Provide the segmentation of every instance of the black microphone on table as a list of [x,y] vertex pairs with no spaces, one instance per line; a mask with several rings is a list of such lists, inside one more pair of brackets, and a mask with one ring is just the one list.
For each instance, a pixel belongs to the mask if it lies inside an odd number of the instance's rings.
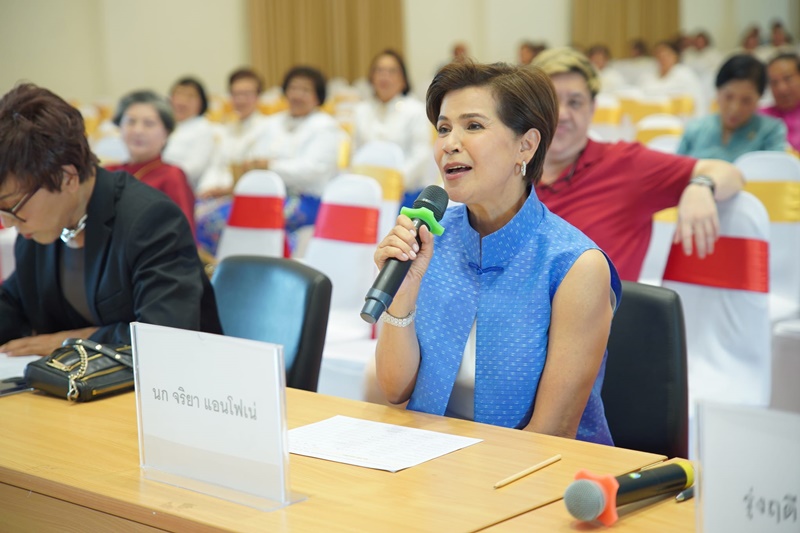
[[680,491],[694,484],[694,470],[692,464],[685,460],[678,460],[669,464],[617,477],[607,476],[597,476],[583,470],[576,473],[576,479],[566,490],[563,499],[569,513],[578,520],[587,521],[597,520],[609,527],[618,519],[617,507],[663,494]]
[[[371,289],[367,292],[361,314],[362,319],[371,324],[375,323],[386,309],[390,306],[411,265],[412,260],[402,261],[392,258],[387,260],[373,284]],[[438,186],[432,185],[425,188],[414,202],[412,209],[404,208],[400,211],[411,219],[417,232],[417,241],[420,245],[419,230],[424,224],[435,235],[441,235],[444,230],[439,222],[443,216],[448,204],[449,198],[446,191]]]

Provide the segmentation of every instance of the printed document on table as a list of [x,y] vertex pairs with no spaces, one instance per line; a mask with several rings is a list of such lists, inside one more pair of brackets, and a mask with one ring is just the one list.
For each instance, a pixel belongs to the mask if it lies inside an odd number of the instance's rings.
[[471,438],[371,421],[338,415],[326,420],[293,429],[288,432],[290,453],[307,456],[364,467],[395,472],[411,467],[480,442],[481,439]]
[[24,375],[25,368],[27,364],[40,358],[38,355],[18,356],[12,357],[4,353],[0,353],[0,380],[1,380],[13,377],[20,377]]

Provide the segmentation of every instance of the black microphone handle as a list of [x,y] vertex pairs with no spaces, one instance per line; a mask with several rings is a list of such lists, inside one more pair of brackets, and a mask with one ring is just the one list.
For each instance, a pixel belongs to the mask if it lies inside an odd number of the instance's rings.
[[686,488],[687,482],[687,473],[680,464],[670,464],[643,471],[616,477],[619,484],[616,504],[619,506],[666,493],[678,492]]
[[[374,323],[391,304],[396,294],[411,266],[412,260],[401,261],[391,257],[385,263],[376,279],[367,294],[361,316],[367,322]],[[421,246],[419,231],[422,226],[428,226],[425,222],[419,219],[411,219],[417,232],[416,243]]]

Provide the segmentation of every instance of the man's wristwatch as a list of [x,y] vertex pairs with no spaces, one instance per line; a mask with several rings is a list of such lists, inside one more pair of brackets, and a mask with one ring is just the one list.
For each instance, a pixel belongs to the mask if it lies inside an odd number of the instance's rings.
[[715,192],[715,183],[712,179],[707,176],[702,175],[698,175],[690,179],[689,184],[696,184],[708,187],[710,190],[713,196]]

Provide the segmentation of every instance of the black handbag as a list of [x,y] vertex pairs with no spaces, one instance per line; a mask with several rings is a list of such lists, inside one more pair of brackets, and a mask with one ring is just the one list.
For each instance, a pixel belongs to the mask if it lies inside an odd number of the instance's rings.
[[89,401],[115,393],[132,389],[134,385],[132,354],[131,345],[114,345],[100,344],[87,339],[68,338],[63,342],[62,346],[49,355],[28,364],[25,371],[26,386],[77,402]]

